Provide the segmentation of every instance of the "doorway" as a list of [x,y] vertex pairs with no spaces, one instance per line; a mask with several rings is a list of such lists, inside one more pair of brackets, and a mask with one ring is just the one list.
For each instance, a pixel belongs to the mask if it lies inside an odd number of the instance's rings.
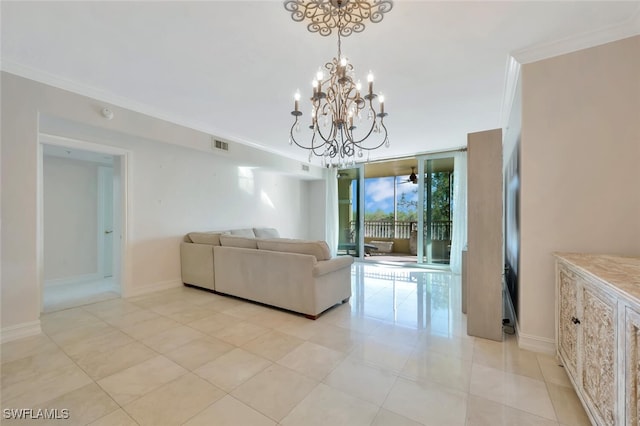
[[48,135],[40,135],[39,154],[38,241],[39,249],[41,312],[50,312],[121,297],[125,283],[125,275],[126,207],[127,155],[121,149]]

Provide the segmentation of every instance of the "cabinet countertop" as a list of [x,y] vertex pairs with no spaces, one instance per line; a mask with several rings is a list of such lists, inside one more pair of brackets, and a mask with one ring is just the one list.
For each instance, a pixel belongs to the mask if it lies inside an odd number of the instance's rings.
[[624,296],[640,306],[640,257],[631,257],[608,255],[577,253],[571,253],[557,252],[553,254],[559,259],[578,268],[588,275],[592,276],[608,284]]

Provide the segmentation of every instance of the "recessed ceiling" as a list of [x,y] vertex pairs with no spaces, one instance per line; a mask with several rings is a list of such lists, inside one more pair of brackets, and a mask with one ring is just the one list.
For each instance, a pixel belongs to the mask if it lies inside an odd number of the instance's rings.
[[[304,24],[294,22],[280,1],[144,2],[23,2],[1,1],[2,69],[201,130],[228,140],[257,145],[292,158],[306,159],[306,152],[287,144],[295,90],[307,91],[316,69],[336,55],[336,37],[308,33]],[[368,25],[364,32],[343,39],[343,51],[355,66],[356,76],[364,80],[369,69],[375,73],[377,90],[385,93],[391,148],[376,150],[370,159],[399,157],[466,146],[466,133],[502,127],[506,119],[501,111],[505,94],[508,59],[513,52],[524,53],[605,31],[609,38],[629,36],[629,26],[637,30],[639,2],[586,1],[526,2],[436,2],[399,0],[380,23]],[[301,108],[308,118],[309,106],[302,102]]]

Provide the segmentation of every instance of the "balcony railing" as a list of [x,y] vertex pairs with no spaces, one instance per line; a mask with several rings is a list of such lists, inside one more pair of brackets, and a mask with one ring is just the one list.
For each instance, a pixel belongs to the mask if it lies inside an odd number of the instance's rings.
[[[400,239],[410,239],[411,235],[411,231],[417,229],[417,222],[407,221],[390,221],[381,220],[379,221],[364,221],[364,237],[369,238]],[[432,221],[430,225],[431,237],[432,240],[451,240],[451,235],[452,221]],[[356,224],[355,220],[350,223],[352,234],[355,234]]]

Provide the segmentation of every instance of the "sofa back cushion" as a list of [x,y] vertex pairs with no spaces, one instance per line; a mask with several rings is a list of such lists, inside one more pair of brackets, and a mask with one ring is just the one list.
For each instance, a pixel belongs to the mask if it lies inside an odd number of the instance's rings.
[[264,240],[257,240],[258,249],[264,250],[313,255],[319,261],[327,260],[331,259],[331,254],[328,246],[325,241],[310,241],[302,240],[280,239],[268,239]]
[[274,228],[253,228],[254,233],[256,237],[257,238],[268,239],[272,239],[279,238],[280,236],[278,231]]
[[220,235],[220,245],[226,247],[232,247],[252,249],[257,249],[257,240],[254,238],[248,238],[240,236],[234,235]]
[[220,236],[223,234],[219,232],[192,232],[187,235],[190,241],[186,241],[201,244],[207,244],[217,246],[221,245],[220,240]]
[[243,229],[239,229],[231,230],[230,233],[231,235],[248,238],[255,238],[256,236],[254,232],[253,228],[247,228]]

